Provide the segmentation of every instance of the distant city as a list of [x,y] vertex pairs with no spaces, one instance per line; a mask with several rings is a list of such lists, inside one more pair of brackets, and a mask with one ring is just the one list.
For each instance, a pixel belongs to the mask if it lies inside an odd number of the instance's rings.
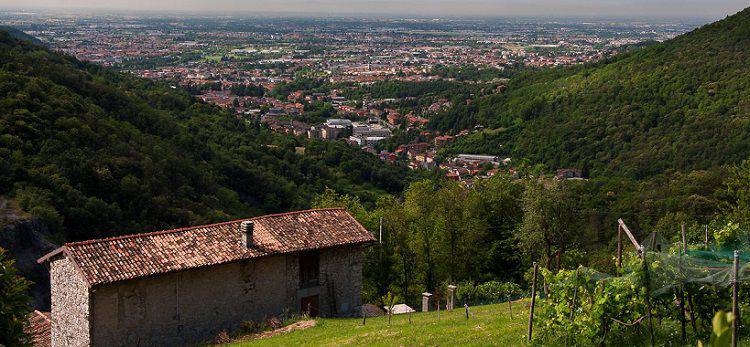
[[[346,141],[391,162],[400,162],[414,169],[442,169],[445,176],[470,185],[474,179],[492,176],[501,170],[515,173],[513,159],[488,153],[450,153],[441,149],[459,137],[481,129],[442,132],[433,130],[430,123],[436,116],[472,102],[476,97],[503,91],[510,76],[529,69],[591,63],[625,51],[630,47],[664,41],[691,30],[703,23],[696,20],[594,20],[514,18],[492,19],[255,18],[100,15],[53,15],[42,13],[21,12],[0,14],[0,23],[16,27],[36,37],[53,48],[83,60],[184,87],[200,99],[228,109],[249,122],[259,122],[275,131],[317,139]],[[560,178],[580,178],[580,170],[558,168]]]
[[750,88],[750,8],[746,0],[412,0],[0,0],[0,283],[0,346],[350,346],[750,346]]

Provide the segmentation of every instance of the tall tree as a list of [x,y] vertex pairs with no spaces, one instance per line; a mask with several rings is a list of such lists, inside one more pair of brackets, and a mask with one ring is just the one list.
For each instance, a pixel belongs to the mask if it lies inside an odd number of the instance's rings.
[[28,337],[24,330],[27,325],[27,316],[31,309],[29,303],[31,299],[28,294],[30,282],[17,274],[14,261],[8,258],[4,249],[0,248],[0,344],[11,346],[21,346],[26,345],[30,342]]
[[529,255],[541,258],[547,269],[553,270],[553,261],[555,270],[560,270],[562,256],[576,244],[580,236],[581,215],[577,198],[571,189],[570,184],[565,181],[549,180],[530,180],[523,196],[524,217],[518,235],[520,248]]

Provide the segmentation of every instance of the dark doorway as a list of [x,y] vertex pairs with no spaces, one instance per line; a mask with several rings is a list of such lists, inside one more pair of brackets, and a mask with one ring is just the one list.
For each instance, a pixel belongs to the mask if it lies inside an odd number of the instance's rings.
[[306,313],[312,317],[317,317],[319,313],[319,295],[313,295],[311,296],[303,297],[301,300],[301,312]]
[[300,284],[300,288],[307,288],[314,287],[319,285],[319,254],[316,252],[308,252],[306,253],[301,253],[299,256],[299,266],[300,270],[299,274]]

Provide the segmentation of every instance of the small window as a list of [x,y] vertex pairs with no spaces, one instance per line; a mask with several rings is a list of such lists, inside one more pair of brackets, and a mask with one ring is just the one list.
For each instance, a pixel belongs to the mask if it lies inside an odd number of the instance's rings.
[[300,288],[306,288],[311,287],[319,285],[319,252],[309,252],[300,254],[299,258],[300,278]]

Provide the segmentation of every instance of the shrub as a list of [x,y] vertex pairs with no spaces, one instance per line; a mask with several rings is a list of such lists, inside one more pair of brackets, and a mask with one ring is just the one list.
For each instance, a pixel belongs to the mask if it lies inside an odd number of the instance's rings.
[[459,303],[469,303],[473,305],[504,301],[510,298],[516,297],[522,293],[520,286],[511,282],[491,281],[475,285],[471,282],[463,282],[458,285],[456,291],[456,297]]
[[721,247],[726,247],[734,245],[740,241],[740,225],[729,220],[726,225],[715,232],[714,235],[717,245]]
[[[612,323],[612,318],[625,322],[635,321],[640,318],[645,310],[645,291],[641,285],[641,275],[636,272],[631,275],[611,278],[606,281],[598,281],[596,272],[582,268],[578,274],[573,270],[562,270],[555,274],[545,270],[541,270],[548,284],[549,294],[546,299],[538,301],[539,308],[535,320],[539,328],[534,338],[546,344],[563,344],[565,340],[573,345],[598,345],[609,331],[627,340],[635,330]],[[572,321],[570,315],[574,294],[576,298],[574,315]]]

